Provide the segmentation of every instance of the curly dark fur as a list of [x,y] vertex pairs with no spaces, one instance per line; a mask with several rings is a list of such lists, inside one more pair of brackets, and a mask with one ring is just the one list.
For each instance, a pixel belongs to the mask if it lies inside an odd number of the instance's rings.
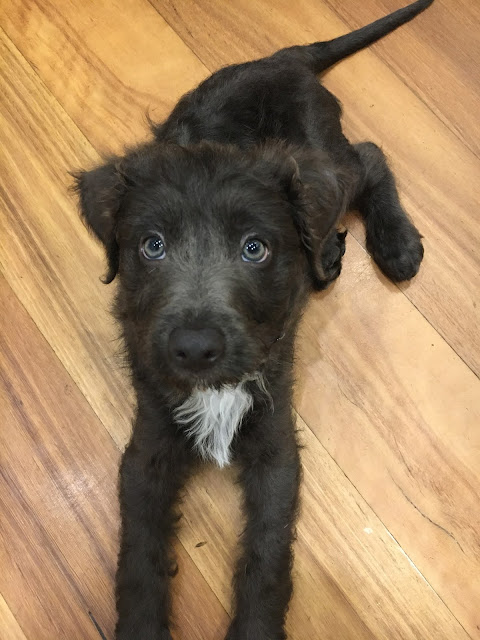
[[[367,226],[367,246],[381,269],[393,280],[409,279],[417,273],[423,253],[420,236],[400,204],[393,176],[380,149],[371,143],[352,146],[343,135],[340,122],[341,110],[336,98],[318,83],[315,74],[402,24],[431,4],[431,0],[421,0],[369,26],[330,42],[282,50],[268,58],[222,69],[180,100],[167,121],[154,127],[154,140],[92,170],[75,174],[83,217],[105,247],[108,260],[107,283],[120,276],[115,312],[123,330],[138,406],[132,438],[124,454],[120,470],[121,542],[116,587],[118,618],[116,640],[169,640],[169,583],[174,564],[169,545],[178,519],[177,498],[198,457],[193,441],[175,419],[175,409],[198,389],[218,389],[241,384],[254,400],[231,447],[243,487],[246,522],[235,578],[235,609],[228,640],[284,640],[284,621],[291,593],[292,548],[301,472],[291,407],[293,346],[296,327],[310,290],[324,288],[339,275],[346,236],[335,229],[346,209],[358,206]],[[221,358],[199,372],[180,366],[171,353],[172,332],[186,326],[191,335],[207,330],[221,340]],[[242,243],[251,235],[268,245],[269,257],[260,264],[241,259]],[[166,246],[166,259],[146,260],[139,249],[147,236],[161,232]]]

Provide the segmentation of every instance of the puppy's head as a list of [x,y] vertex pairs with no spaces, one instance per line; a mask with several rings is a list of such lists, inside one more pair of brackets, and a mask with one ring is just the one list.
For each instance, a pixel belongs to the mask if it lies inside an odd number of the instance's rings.
[[76,174],[82,214],[87,224],[105,246],[108,262],[107,283],[119,276],[117,308],[134,369],[153,382],[184,389],[236,383],[261,371],[276,340],[293,328],[310,287],[323,284],[322,244],[342,212],[342,190],[336,173],[323,156],[302,153],[277,145],[250,151],[204,143],[189,148],[155,143],[142,146],[93,170]]

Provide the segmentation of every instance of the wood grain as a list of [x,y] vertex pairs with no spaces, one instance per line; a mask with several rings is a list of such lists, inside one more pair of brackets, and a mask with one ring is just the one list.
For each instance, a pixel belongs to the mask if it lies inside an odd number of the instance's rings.
[[[480,68],[476,62],[480,55],[480,42],[474,26],[480,22],[480,3],[465,0],[437,0],[425,15],[409,24],[407,28],[397,32],[375,45],[374,51],[461,140],[478,158],[480,151],[480,125],[477,113],[480,96]],[[352,30],[368,23],[372,18],[395,10],[399,5],[398,0],[367,0],[361,3],[347,3],[328,2],[332,8]]]
[[71,116],[81,131],[100,153],[119,153],[126,144],[136,144],[147,135],[147,112],[153,119],[162,120],[181,96],[208,75],[208,71],[155,10],[147,0],[136,0],[132,2],[110,2],[91,0],[83,2],[67,2],[2,0],[0,7],[0,23],[11,40],[34,67],[48,89],[67,113]]
[[8,607],[8,606],[3,597],[0,594],[0,629],[2,632],[2,636],[4,640],[27,640],[23,632],[15,618]]
[[345,272],[330,294],[313,301],[302,328],[297,395],[299,413],[412,560],[473,637],[478,637],[479,612],[475,605],[480,599],[480,584],[476,578],[480,564],[480,521],[477,507],[480,497],[480,382],[428,323],[390,283],[369,272],[369,258],[355,243],[351,242],[349,248],[356,272]]
[[0,281],[1,398],[1,446],[2,456],[0,494],[2,505],[2,573],[0,591],[11,604],[12,610],[28,637],[43,639],[55,637],[94,638],[99,637],[87,613],[91,609],[103,629],[111,629],[114,622],[110,586],[114,570],[116,537],[115,471],[118,461],[118,450],[41,335],[2,277]]
[[[353,139],[375,139],[391,155],[406,205],[426,237],[426,260],[416,281],[399,289],[382,278],[362,248],[362,227],[352,220],[344,271],[336,286],[313,300],[300,332],[296,406],[303,419],[305,484],[295,563],[296,591],[288,621],[290,638],[448,640],[480,637],[478,572],[480,568],[479,476],[480,372],[479,304],[478,133],[475,104],[479,89],[475,29],[480,22],[478,6],[465,0],[437,0],[431,10],[381,44],[334,68],[325,82],[344,101],[346,130]],[[397,7],[396,0],[326,2],[321,0],[236,2],[163,0],[128,2],[44,2],[3,0],[0,7],[0,169],[0,278],[1,402],[2,540],[0,586],[0,636],[32,640],[98,637],[89,609],[110,638],[113,624],[112,583],[116,549],[116,463],[129,433],[133,399],[117,353],[116,331],[108,315],[113,289],[97,281],[105,266],[100,249],[85,231],[68,190],[68,170],[96,162],[103,151],[116,152],[146,136],[145,111],[161,120],[179,97],[218,66],[267,54],[282,46],[332,37]],[[228,622],[231,573],[241,521],[235,471],[204,470],[186,490],[183,524],[176,547],[181,571],[175,581],[176,638],[222,638]]]
[[0,35],[0,56],[4,62],[0,70],[3,93],[0,115],[2,142],[2,173],[0,233],[0,261],[4,274],[16,293],[73,377],[116,442],[122,446],[129,437],[132,397],[117,356],[119,344],[115,342],[116,334],[109,312],[113,290],[101,284],[99,277],[105,268],[101,248],[92,241],[79,218],[73,198],[68,191],[71,181],[68,169],[95,162],[98,156],[9,41]]

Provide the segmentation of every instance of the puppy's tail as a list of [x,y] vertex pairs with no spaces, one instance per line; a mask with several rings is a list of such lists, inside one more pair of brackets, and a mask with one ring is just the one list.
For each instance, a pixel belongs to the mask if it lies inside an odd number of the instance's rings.
[[366,26],[347,34],[325,42],[317,42],[306,46],[292,47],[282,51],[286,53],[290,52],[300,56],[312,69],[316,73],[320,73],[344,58],[370,45],[412,19],[431,5],[434,0],[417,0],[417,1],[386,16]]

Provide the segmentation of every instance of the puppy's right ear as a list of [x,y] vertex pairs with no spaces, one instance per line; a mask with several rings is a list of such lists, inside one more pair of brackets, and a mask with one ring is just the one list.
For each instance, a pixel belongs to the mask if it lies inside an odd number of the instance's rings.
[[112,282],[118,272],[119,262],[119,250],[116,238],[117,217],[125,191],[125,182],[119,170],[119,161],[115,160],[89,171],[80,171],[71,174],[75,180],[74,189],[78,195],[81,213],[82,217],[88,226],[105,247],[108,264],[108,271],[102,281],[106,284]]

